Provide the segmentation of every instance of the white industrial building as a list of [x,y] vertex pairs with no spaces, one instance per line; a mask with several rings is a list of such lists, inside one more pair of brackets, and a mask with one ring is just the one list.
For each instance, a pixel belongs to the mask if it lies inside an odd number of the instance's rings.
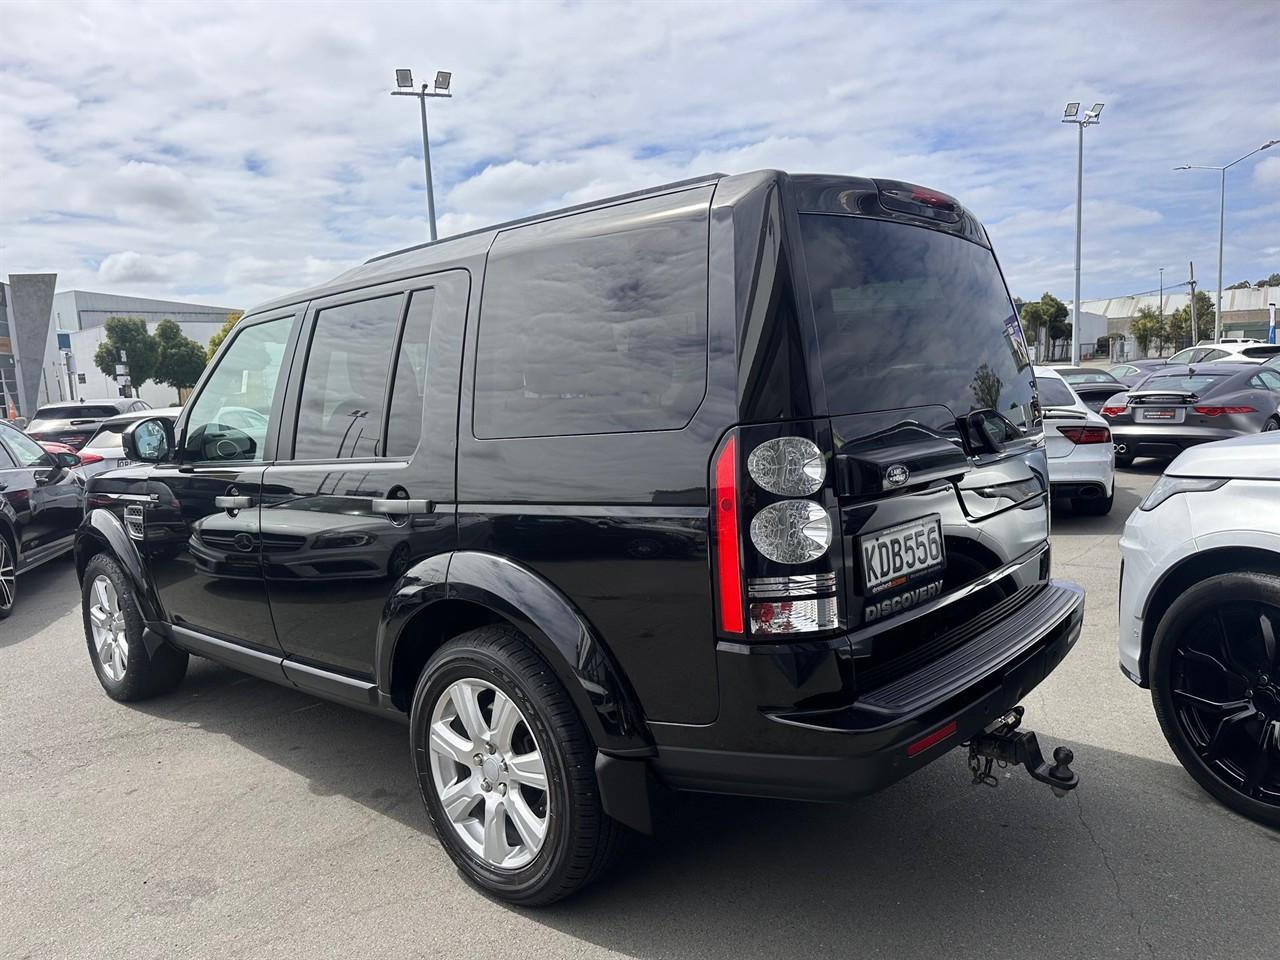
[[[203,346],[220,328],[234,308],[75,290],[55,292],[56,274],[11,275],[7,284],[0,284],[0,417],[12,409],[20,416],[29,417],[38,405],[70,399],[89,400],[120,395],[118,385],[95,366],[94,356],[105,335],[104,324],[109,317],[130,317],[144,320],[152,333],[161,320],[171,319],[178,323],[186,336]],[[133,392],[154,406],[168,406],[178,400],[174,388],[149,381]]]

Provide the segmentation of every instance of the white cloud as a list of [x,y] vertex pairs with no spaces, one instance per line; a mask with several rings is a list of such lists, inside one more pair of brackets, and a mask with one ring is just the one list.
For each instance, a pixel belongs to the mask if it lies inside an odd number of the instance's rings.
[[[1086,132],[1085,293],[1103,295],[1152,288],[1158,269],[1195,260],[1203,276],[1216,261],[1216,184],[1212,173],[1171,171],[1176,163],[1222,163],[1280,130],[1279,74],[1267,4],[1220,4],[1210,21],[1192,6],[1143,3],[1083,5],[922,3],[765,5],[616,3],[314,4],[262,4],[6,3],[0,59],[0,273],[56,269],[61,285],[212,299],[241,306],[312,284],[374,254],[426,239],[417,103],[388,95],[392,68],[453,69],[455,97],[429,103],[439,231],[445,236],[542,209],[715,170],[736,172],[763,167],[887,176],[929,184],[959,197],[988,223],[1015,293],[1069,296],[1074,248],[1075,128],[1058,123],[1060,104],[1074,98],[1107,102],[1102,124]],[[1280,157],[1264,156],[1236,169],[1228,195],[1227,274],[1260,277],[1274,270],[1274,218],[1252,215],[1280,201]],[[1060,29],[1067,13],[1093,24],[1088,34]]]

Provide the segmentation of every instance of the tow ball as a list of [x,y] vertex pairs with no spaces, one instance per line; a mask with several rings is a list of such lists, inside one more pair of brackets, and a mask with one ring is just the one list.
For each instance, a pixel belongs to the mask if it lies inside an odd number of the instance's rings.
[[969,741],[969,767],[973,774],[973,784],[997,787],[999,782],[991,771],[996,762],[1002,767],[1022,764],[1033,778],[1050,786],[1054,795],[1060,798],[1078,786],[1078,775],[1069,767],[1075,758],[1071,749],[1059,746],[1053,750],[1053,764],[1045,762],[1035,732],[1018,730],[1025,710],[1022,706],[1016,706],[987,727],[983,732]]

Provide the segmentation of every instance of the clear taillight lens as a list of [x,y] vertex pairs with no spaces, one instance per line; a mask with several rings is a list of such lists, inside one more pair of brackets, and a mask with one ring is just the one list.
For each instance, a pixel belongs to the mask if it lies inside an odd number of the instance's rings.
[[777,563],[796,564],[811,562],[824,555],[830,546],[832,538],[832,526],[826,510],[816,502],[805,500],[786,500],[767,505],[756,514],[750,525],[750,536],[752,544],[764,557]]
[[799,600],[789,599],[750,603],[751,634],[756,635],[766,635],[811,632],[829,630],[838,626],[838,608],[836,596]]
[[824,482],[826,469],[822,452],[814,442],[802,437],[779,437],[765,442],[753,449],[748,458],[748,471],[753,481],[766,491],[777,495],[794,497],[807,496],[819,490]]

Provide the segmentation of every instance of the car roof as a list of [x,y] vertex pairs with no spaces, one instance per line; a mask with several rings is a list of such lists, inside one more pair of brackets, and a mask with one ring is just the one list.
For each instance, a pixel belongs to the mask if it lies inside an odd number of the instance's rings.
[[1032,370],[1037,377],[1045,377],[1062,380],[1061,374],[1057,368],[1035,365]]

